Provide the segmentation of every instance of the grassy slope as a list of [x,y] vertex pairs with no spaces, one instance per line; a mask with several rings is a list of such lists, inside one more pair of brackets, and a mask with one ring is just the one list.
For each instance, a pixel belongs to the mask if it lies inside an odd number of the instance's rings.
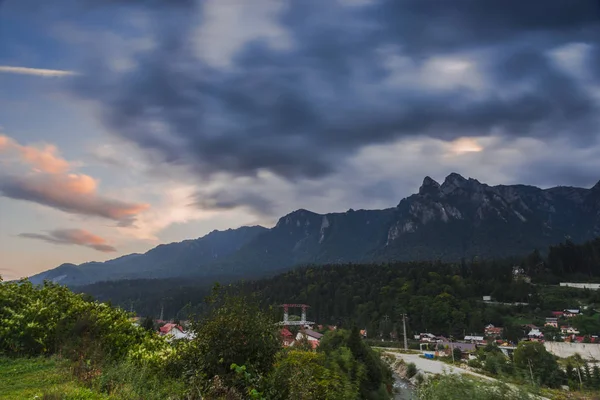
[[0,400],[33,399],[78,399],[82,400],[87,399],[93,400],[110,398],[93,392],[79,384],[57,359],[47,358],[15,359],[0,358]]

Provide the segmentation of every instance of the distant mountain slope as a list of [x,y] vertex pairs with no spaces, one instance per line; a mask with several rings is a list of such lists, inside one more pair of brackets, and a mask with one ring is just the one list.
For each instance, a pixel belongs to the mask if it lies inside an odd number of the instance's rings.
[[344,213],[319,214],[301,209],[282,217],[274,228],[250,227],[212,233],[200,239],[159,246],[143,255],[136,254],[103,263],[89,263],[78,266],[67,264],[33,277],[34,283],[44,279],[54,279],[72,285],[128,278],[144,278],[191,277],[211,279],[218,277],[256,277],[279,272],[299,264],[400,261],[437,259],[448,261],[474,257],[494,258],[525,254],[535,249],[544,249],[569,237],[577,243],[600,236],[600,182],[591,189],[564,187],[545,189],[525,185],[491,186],[452,173],[440,184],[426,176],[418,193],[403,199],[397,207],[381,210],[350,210]]
[[188,269],[196,271],[206,265],[235,252],[253,239],[257,235],[269,230],[260,226],[253,226],[223,231],[214,231],[201,238],[175,243],[160,245],[143,254],[132,254],[104,262],[95,262],[85,263],[78,266],[71,264],[64,264],[54,269],[43,272],[30,278],[33,283],[40,283],[44,280],[51,280],[70,285],[78,285],[101,281],[140,278],[160,278],[189,274]]

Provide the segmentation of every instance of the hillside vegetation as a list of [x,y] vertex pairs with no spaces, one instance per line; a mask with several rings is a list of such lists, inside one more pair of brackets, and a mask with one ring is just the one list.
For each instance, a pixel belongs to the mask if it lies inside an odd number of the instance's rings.
[[252,299],[226,295],[217,287],[207,301],[208,312],[195,325],[196,338],[192,340],[169,343],[155,333],[132,324],[126,312],[89,299],[64,287],[49,283],[36,287],[26,280],[15,283],[0,283],[0,376],[7,389],[1,391],[18,399],[38,395],[46,399],[101,399],[105,398],[146,400],[159,399],[385,399],[391,398],[392,376],[390,370],[360,338],[358,330],[341,330],[327,334],[317,352],[302,345],[289,349],[282,348],[277,326],[268,310],[261,309]]
[[[408,314],[408,331],[417,333],[429,330],[446,335],[482,332],[485,325],[490,323],[508,328],[509,338],[515,339],[523,333],[518,325],[528,323],[543,325],[545,316],[551,316],[551,311],[588,305],[600,307],[600,292],[555,286],[561,281],[600,281],[600,238],[579,246],[569,241],[549,248],[545,258],[536,250],[526,257],[492,261],[475,259],[454,263],[428,262],[308,266],[265,279],[237,283],[230,290],[248,294],[253,293],[266,306],[292,302],[310,304],[309,317],[320,324],[334,324],[351,327],[356,324],[376,336],[380,333],[387,337],[401,325],[401,314]],[[127,309],[133,309],[140,315],[158,317],[162,306],[166,317],[185,319],[192,315],[202,315],[207,309],[203,299],[210,291],[207,283],[177,280],[126,280],[117,282],[104,282],[76,289],[104,301],[110,301]],[[531,278],[531,284],[525,279],[514,279],[513,266],[522,266],[525,277]],[[593,327],[598,316],[584,316],[573,322],[589,325],[587,318],[592,318],[589,333],[594,333]],[[492,296],[495,304],[481,302],[484,296]],[[509,306],[513,302],[529,303],[522,306]]]

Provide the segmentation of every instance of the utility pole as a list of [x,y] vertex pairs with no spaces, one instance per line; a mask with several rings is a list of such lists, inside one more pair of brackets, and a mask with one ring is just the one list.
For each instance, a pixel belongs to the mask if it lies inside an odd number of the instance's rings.
[[407,350],[408,350],[407,338],[406,327],[406,314],[402,314],[403,320],[403,327],[404,345],[404,349]]

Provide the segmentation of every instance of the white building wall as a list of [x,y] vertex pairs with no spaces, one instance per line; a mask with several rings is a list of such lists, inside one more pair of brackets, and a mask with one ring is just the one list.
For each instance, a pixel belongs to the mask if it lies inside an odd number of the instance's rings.
[[600,284],[598,283],[579,283],[561,282],[560,285],[562,287],[571,287],[583,289],[600,290]]
[[600,360],[600,344],[596,343],[580,343],[558,342],[545,342],[544,345],[547,351],[559,357],[564,358],[571,356],[577,353],[581,355],[584,359],[593,360]]

